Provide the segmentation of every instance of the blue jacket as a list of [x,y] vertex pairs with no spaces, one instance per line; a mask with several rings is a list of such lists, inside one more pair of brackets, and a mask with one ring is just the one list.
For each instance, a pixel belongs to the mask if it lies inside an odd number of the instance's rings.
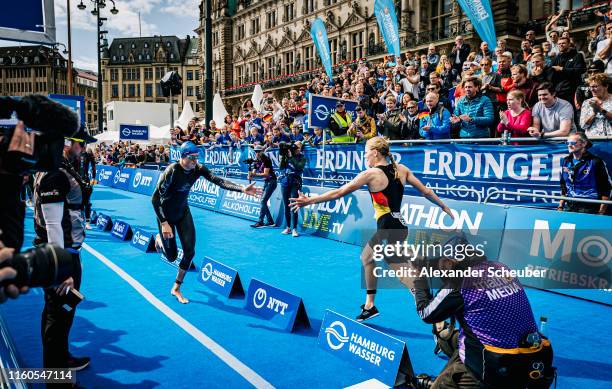
[[[422,138],[430,140],[441,139],[451,139],[450,130],[451,124],[450,119],[451,115],[449,111],[439,104],[432,114],[430,111],[429,115],[420,119],[419,128],[419,132]],[[430,127],[429,131],[424,131],[422,127],[429,125]]]
[[562,170],[561,179],[561,188],[563,196],[595,199],[600,199],[604,196],[609,197],[611,192],[611,186],[609,176],[604,162],[599,158],[588,152],[585,152],[579,161],[574,161],[573,156],[569,155],[562,160],[561,166]]
[[479,94],[475,97],[469,100],[466,95],[457,102],[454,113],[457,117],[466,113],[473,120],[470,122],[461,121],[460,124],[461,128],[460,133],[460,138],[488,138],[490,135],[489,127],[493,125],[494,121],[493,105],[488,97]]

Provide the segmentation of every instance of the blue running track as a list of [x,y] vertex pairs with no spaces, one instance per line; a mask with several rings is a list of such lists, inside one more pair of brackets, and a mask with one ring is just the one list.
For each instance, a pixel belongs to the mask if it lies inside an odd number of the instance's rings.
[[[169,293],[177,270],[153,253],[146,254],[104,232],[91,231],[86,238],[87,248],[82,250],[84,302],[79,306],[71,334],[72,354],[92,357],[91,367],[77,374],[78,381],[87,388],[230,388],[268,385],[284,388],[341,388],[370,380],[370,376],[319,348],[317,344],[317,335],[325,310],[329,308],[352,318],[357,314],[364,297],[360,279],[359,247],[310,236],[293,237],[280,234],[280,229],[251,229],[249,221],[196,208],[191,208],[197,230],[196,263],[206,255],[237,269],[246,289],[251,278],[257,278],[302,297],[313,328],[288,334],[243,309],[244,299],[223,299],[197,282],[195,272],[188,274],[183,290],[192,303],[182,306]],[[611,307],[535,290],[528,290],[536,318],[546,316],[549,320],[547,331],[555,351],[555,364],[559,370],[558,388],[612,388],[612,340],[608,333]],[[432,354],[434,345],[430,326],[422,323],[416,314],[412,297],[406,289],[380,290],[376,302],[382,314],[369,323],[372,327],[406,341],[415,372],[438,373],[446,362]],[[39,289],[0,306],[19,351],[24,367],[41,367],[40,320],[44,297]],[[154,214],[148,196],[97,186],[93,198],[94,209],[151,231],[155,230]],[[32,238],[32,221],[30,213],[26,222],[28,243]]]

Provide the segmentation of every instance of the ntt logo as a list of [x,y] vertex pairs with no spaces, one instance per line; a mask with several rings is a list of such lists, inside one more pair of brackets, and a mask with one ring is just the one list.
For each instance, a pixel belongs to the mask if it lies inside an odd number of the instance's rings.
[[201,276],[203,281],[207,281],[211,278],[213,271],[212,265],[209,261],[209,263],[207,263],[202,267]]
[[267,294],[266,290],[262,288],[258,288],[255,292],[253,296],[253,303],[255,307],[255,308],[259,309],[263,307],[266,302],[267,298]]
[[322,121],[328,119],[330,113],[328,109],[325,105],[321,105],[317,106],[314,112],[316,117],[320,120]]
[[327,342],[330,348],[334,350],[340,350],[349,339],[347,335],[347,331],[345,326],[342,322],[338,321],[334,321],[330,326],[325,329],[326,336]]

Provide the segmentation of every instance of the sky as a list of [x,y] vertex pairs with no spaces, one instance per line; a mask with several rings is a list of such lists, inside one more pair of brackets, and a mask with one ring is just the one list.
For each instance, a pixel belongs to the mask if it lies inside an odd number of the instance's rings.
[[[106,6],[102,11],[101,16],[109,18],[102,29],[109,31],[107,37],[110,45],[113,38],[124,37],[139,37],[138,11],[140,13],[142,36],[165,35],[175,35],[183,39],[188,35],[196,35],[194,31],[198,26],[199,11],[198,7],[200,0],[114,0],[119,13],[113,16],[110,12],[112,5],[111,0],[106,0]],[[75,67],[96,71],[97,67],[96,40],[96,17],[90,13],[94,6],[91,0],[82,0],[87,7],[83,12],[76,7],[81,0],[70,0],[71,14],[72,46],[72,56]],[[55,0],[55,20],[57,29],[56,40],[67,45],[67,0]],[[16,42],[0,41],[1,46],[20,45]]]

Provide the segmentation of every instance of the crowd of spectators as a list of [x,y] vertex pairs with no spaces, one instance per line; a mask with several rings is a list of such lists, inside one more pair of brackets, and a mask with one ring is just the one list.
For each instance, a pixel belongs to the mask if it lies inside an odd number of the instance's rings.
[[103,142],[91,147],[90,151],[93,155],[96,164],[111,165],[116,166],[139,167],[145,164],[153,164],[168,163],[170,158],[168,145],[141,145],[136,143],[132,143],[128,141],[120,141],[108,145]]
[[199,144],[236,146],[243,143],[276,146],[281,142],[298,141],[315,147],[324,141],[322,130],[308,127],[308,98],[310,93],[357,101],[359,106],[357,112],[347,112],[342,101],[337,102],[336,111],[331,116],[325,140],[329,142],[362,142],[379,134],[394,140],[468,138],[484,138],[505,136],[543,138],[565,136],[576,131],[583,132],[588,136],[612,136],[612,99],[608,91],[612,69],[612,24],[603,13],[604,20],[589,35],[586,52],[578,51],[570,33],[569,14],[563,11],[551,17],[546,27],[546,40],[537,40],[534,31],[527,31],[518,51],[512,52],[501,38],[492,53],[485,41],[474,49],[458,35],[451,50],[440,50],[433,44],[424,52],[407,52],[399,58],[388,56],[376,63],[361,60],[357,64],[344,66],[331,80],[324,72],[300,88],[291,90],[288,95],[279,100],[268,92],[256,106],[250,99],[243,104],[239,113],[226,116],[222,124],[211,121],[208,125],[194,118],[185,128],[177,127],[171,130],[174,144],[189,140]]

